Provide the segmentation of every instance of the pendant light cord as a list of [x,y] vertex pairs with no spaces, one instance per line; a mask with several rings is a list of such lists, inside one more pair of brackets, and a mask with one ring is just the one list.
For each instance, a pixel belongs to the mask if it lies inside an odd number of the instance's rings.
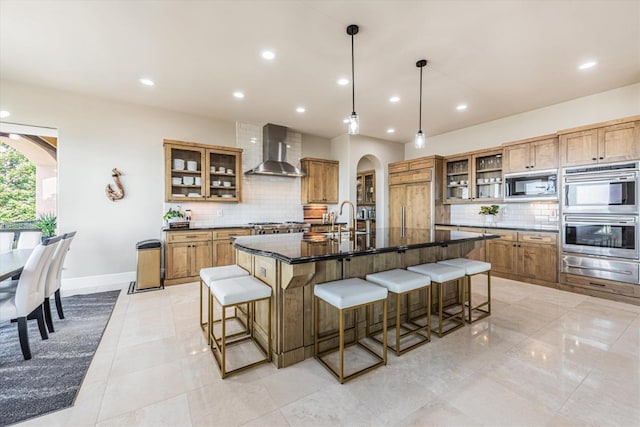
[[351,54],[352,64],[352,115],[355,115],[355,88],[354,67],[354,36],[355,35],[351,34],[351,44],[352,50]]
[[419,98],[420,102],[419,107],[419,131],[422,132],[421,120],[422,116],[422,98],[423,86],[422,79],[423,75],[422,70],[423,72],[423,67],[420,67],[420,93]]

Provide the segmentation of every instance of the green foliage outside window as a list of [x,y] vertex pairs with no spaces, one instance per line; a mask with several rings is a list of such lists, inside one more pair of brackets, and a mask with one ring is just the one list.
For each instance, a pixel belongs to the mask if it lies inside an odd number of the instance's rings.
[[12,147],[0,142],[0,222],[13,222],[34,220],[36,217],[36,167],[23,155]]

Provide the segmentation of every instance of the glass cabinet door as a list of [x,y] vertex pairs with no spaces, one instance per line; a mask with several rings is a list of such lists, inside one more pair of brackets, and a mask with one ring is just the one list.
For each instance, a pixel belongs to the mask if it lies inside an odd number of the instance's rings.
[[238,165],[236,154],[225,153],[208,150],[207,154],[209,162],[208,166],[209,196],[210,200],[229,201],[239,201],[239,183],[242,178],[241,171],[237,170]]
[[464,158],[448,160],[446,163],[446,177],[445,184],[446,186],[445,197],[448,202],[459,202],[469,200],[471,196],[470,191],[470,185],[469,181],[470,177],[470,160],[469,156]]
[[203,179],[204,155],[204,150],[196,148],[174,147],[169,147],[169,151],[170,173],[168,177],[170,189],[167,199],[171,201],[196,200],[201,199],[205,196]]
[[482,200],[495,200],[503,198],[502,167],[502,151],[498,152],[476,155],[473,158],[475,169],[475,193],[474,198]]

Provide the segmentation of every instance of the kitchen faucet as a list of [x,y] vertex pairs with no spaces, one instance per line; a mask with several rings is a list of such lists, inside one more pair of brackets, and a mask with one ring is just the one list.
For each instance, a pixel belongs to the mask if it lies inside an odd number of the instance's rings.
[[356,225],[355,207],[353,203],[352,202],[348,200],[344,200],[341,204],[339,210],[339,215],[342,215],[343,208],[346,203],[350,206],[351,220],[351,227],[347,229],[353,235],[355,235]]

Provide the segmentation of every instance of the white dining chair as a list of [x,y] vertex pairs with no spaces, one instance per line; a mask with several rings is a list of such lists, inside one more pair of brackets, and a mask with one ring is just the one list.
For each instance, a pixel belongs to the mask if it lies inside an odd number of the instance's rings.
[[0,253],[5,253],[11,251],[13,248],[14,232],[0,232]]
[[21,231],[19,235],[17,244],[16,249],[31,249],[36,247],[41,242],[42,236],[42,231]]
[[54,332],[54,329],[50,304],[50,298],[54,295],[56,303],[56,307],[59,319],[64,319],[64,315],[60,295],[61,281],[61,277],[64,261],[76,232],[72,232],[63,235],[62,240],[59,244],[53,255],[52,260],[47,273],[44,294],[44,314],[47,327],[49,332]]
[[36,319],[42,340],[48,339],[47,329],[45,324],[43,311],[44,291],[46,275],[52,256],[62,237],[62,236],[49,239],[35,247],[24,267],[19,279],[15,281],[15,288],[14,292],[4,291],[0,294],[0,322],[16,320],[18,325],[18,335],[23,356],[25,360],[32,359],[28,335],[27,320]]

